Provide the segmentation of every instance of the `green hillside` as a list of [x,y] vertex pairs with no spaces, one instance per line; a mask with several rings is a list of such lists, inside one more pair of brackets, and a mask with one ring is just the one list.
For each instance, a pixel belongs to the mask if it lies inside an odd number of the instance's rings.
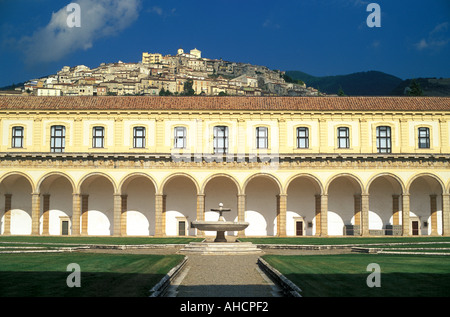
[[392,91],[402,83],[402,79],[382,72],[376,71],[361,72],[344,75],[318,77],[299,71],[287,71],[285,74],[295,80],[301,80],[305,82],[307,86],[313,87],[327,94],[337,94],[341,88],[347,96],[378,96],[391,95]]

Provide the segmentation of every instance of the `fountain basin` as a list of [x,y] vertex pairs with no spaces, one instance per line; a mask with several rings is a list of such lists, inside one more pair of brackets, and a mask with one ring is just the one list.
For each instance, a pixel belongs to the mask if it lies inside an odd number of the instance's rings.
[[198,230],[207,231],[239,231],[243,230],[248,227],[249,223],[247,222],[241,222],[221,221],[195,221],[191,222],[191,228],[197,228]]
[[191,221],[191,227],[199,230],[206,231],[216,231],[216,237],[214,242],[227,242],[225,235],[225,231],[239,231],[243,230],[248,227],[249,223],[247,222],[242,222],[220,221]]

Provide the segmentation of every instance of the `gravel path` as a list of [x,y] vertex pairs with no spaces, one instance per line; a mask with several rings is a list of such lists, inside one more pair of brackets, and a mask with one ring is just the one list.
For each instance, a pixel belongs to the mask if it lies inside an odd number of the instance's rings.
[[264,277],[257,264],[258,255],[189,255],[187,266],[177,280],[172,284],[177,297],[267,297],[278,296],[277,288],[272,282]]

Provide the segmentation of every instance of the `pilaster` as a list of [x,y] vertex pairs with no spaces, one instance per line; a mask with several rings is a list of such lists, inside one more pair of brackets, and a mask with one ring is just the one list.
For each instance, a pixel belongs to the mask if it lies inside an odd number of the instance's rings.
[[39,235],[39,227],[40,209],[40,194],[36,193],[33,193],[32,196],[32,235]]
[[72,197],[72,235],[75,236],[79,236],[80,234],[80,223],[81,203],[81,198],[80,194],[76,194],[74,193]]
[[321,234],[321,195],[315,195],[315,234],[316,236],[320,236]]
[[48,194],[43,194],[43,224],[42,235],[49,235],[49,227],[50,209],[50,195]]
[[[246,200],[246,195],[244,194],[239,194],[237,195],[238,203],[238,222],[245,222],[245,218]],[[243,230],[238,232],[238,237],[243,238],[241,237],[245,237],[245,230]]]
[[286,222],[287,202],[287,194],[279,194],[281,195],[277,195],[277,236],[281,237],[285,237],[286,235]]
[[5,194],[5,203],[4,222],[4,235],[10,235],[11,233],[11,207],[12,201],[11,203],[12,195],[13,194]]
[[361,235],[364,236],[369,236],[369,194],[361,194]]
[[450,194],[446,193],[442,195],[442,231],[443,229],[442,235],[445,236],[450,236]]
[[88,195],[85,194],[81,195],[81,234],[83,235],[87,235],[88,233],[88,207],[89,195]]
[[437,195],[433,194],[431,195],[430,196],[430,202],[431,222],[431,231],[430,235],[436,236],[438,235],[437,226],[438,226],[437,221]]
[[328,211],[328,195],[321,195],[321,204],[320,219],[321,231],[320,235],[323,236],[328,236],[328,219],[327,215]]
[[[203,221],[205,216],[205,211],[204,213],[205,207],[205,195],[203,194],[197,194],[197,220],[199,221]],[[204,231],[203,231],[196,229],[197,230],[197,234],[195,234],[199,237],[203,237],[205,236]]]
[[401,196],[397,195],[392,195],[392,207],[393,221],[393,225],[399,225],[400,223],[400,218],[399,197]]
[[161,237],[165,235],[164,225],[164,221],[163,217],[165,217],[164,210],[164,195],[162,194],[155,194],[155,237]]
[[408,194],[403,194],[402,197],[402,231],[403,231],[402,235],[405,236],[409,236],[410,234],[410,195]]

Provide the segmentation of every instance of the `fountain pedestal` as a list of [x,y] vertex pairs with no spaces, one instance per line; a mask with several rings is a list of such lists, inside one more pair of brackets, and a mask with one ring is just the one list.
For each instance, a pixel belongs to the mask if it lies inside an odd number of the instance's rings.
[[225,235],[225,231],[241,231],[248,227],[249,223],[247,222],[236,222],[226,221],[221,213],[230,211],[231,209],[227,208],[223,208],[223,204],[221,202],[219,205],[219,209],[211,209],[211,211],[219,212],[219,219],[216,221],[195,221],[191,222],[191,227],[199,230],[206,231],[216,231],[216,237],[214,242],[227,242]]
[[223,207],[223,204],[219,204],[219,209],[210,209],[220,213],[218,221],[191,221],[191,227],[204,231],[216,231],[216,236],[214,242],[192,242],[179,251],[182,253],[187,253],[209,255],[242,254],[252,254],[259,253],[262,251],[250,242],[227,242],[225,235],[225,231],[241,231],[248,227],[249,223],[247,222],[238,222],[226,221],[222,215],[222,211],[223,213],[231,210]]

